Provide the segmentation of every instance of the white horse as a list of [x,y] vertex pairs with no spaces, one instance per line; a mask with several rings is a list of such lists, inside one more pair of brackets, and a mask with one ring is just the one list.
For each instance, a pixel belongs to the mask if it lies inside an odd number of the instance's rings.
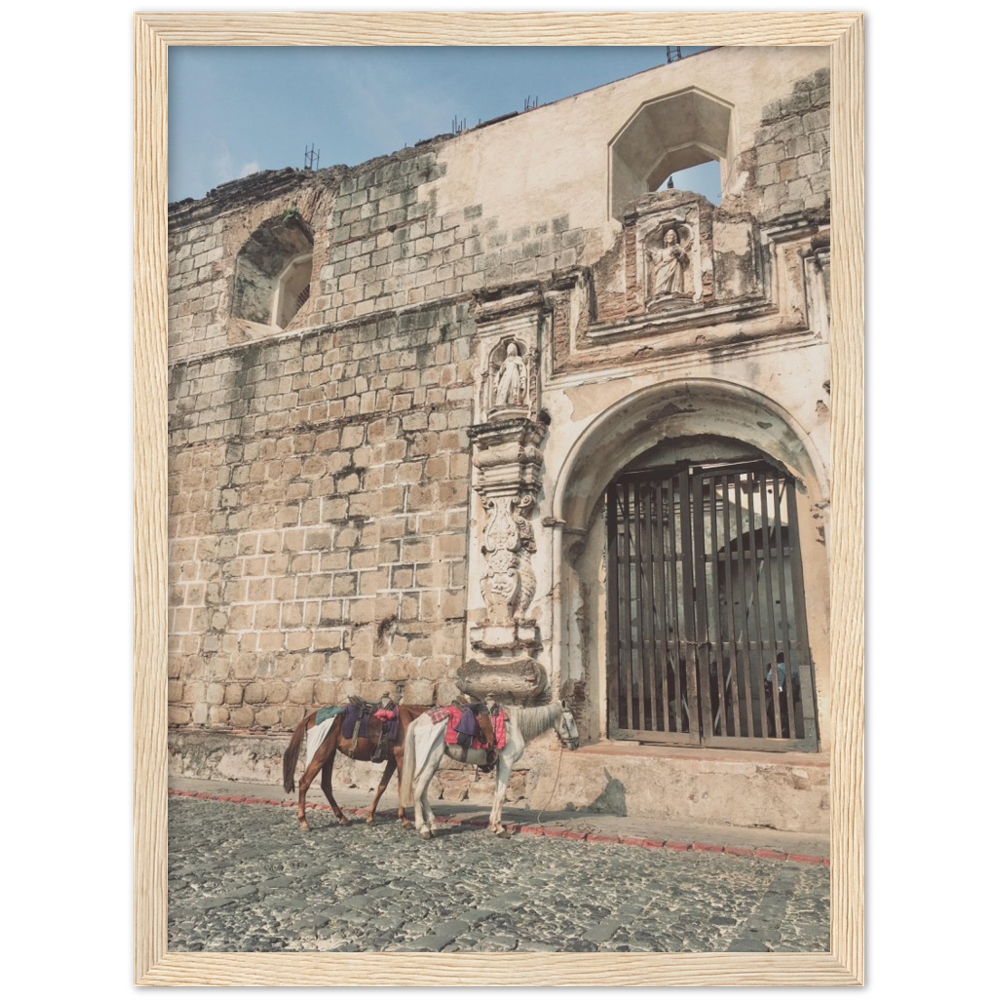
[[[415,825],[424,840],[434,836],[436,822],[427,795],[430,782],[446,753],[454,759],[462,760],[462,748],[444,743],[447,720],[436,723],[425,713],[412,722],[407,730],[404,747],[404,764],[400,794],[403,805],[413,804]],[[563,746],[575,751],[579,744],[579,735],[575,720],[566,703],[554,703],[537,707],[507,707],[506,744],[498,753],[496,789],[488,826],[497,834],[505,833],[501,818],[505,793],[514,765],[522,755],[528,742],[554,727]],[[469,749],[463,762],[474,765],[485,763],[486,751]]]

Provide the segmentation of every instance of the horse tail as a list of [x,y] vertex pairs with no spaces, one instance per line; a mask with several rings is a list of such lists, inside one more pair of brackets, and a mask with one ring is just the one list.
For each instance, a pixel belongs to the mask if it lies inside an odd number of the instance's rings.
[[413,720],[407,727],[404,742],[404,759],[400,787],[400,807],[413,806],[413,784],[415,773],[415,759],[416,755],[415,744],[415,726],[417,720]]
[[289,745],[283,756],[283,774],[284,790],[289,793],[293,792],[295,787],[294,774],[302,744],[302,740],[307,728],[311,716],[307,716],[299,724],[293,732]]

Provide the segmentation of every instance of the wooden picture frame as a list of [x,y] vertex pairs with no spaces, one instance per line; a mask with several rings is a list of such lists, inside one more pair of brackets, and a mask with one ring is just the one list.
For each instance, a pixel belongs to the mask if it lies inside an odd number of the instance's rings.
[[[864,829],[863,760],[864,545],[863,511],[863,22],[861,13],[403,13],[143,13],[135,15],[134,414],[135,418],[134,831],[135,983],[142,985],[371,985],[374,969],[379,981],[399,986],[477,984],[520,986],[674,986],[697,985],[804,986],[856,985],[863,982]],[[677,44],[762,45],[825,45],[831,48],[832,114],[832,388],[833,536],[830,542],[832,677],[831,820],[831,952],[818,954],[414,954],[168,953],[167,936],[167,50],[170,45],[291,45],[366,44],[447,45],[508,44],[647,44],[653,34]]]

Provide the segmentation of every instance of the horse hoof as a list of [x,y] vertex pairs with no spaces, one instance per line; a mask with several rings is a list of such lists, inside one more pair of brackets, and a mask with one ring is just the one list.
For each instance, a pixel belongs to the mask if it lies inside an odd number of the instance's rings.
[[375,819],[374,817],[370,815],[366,817],[366,824],[369,825],[374,825],[375,823]]
[[347,817],[342,815],[339,819],[340,826],[346,826],[350,825],[350,821]]
[[308,825],[306,821],[302,820],[299,824],[301,830],[308,830]]
[[432,839],[433,835],[431,831],[426,828],[420,831],[420,835],[422,839],[428,840]]
[[409,819],[403,817],[402,824],[404,828],[409,828],[413,825]]

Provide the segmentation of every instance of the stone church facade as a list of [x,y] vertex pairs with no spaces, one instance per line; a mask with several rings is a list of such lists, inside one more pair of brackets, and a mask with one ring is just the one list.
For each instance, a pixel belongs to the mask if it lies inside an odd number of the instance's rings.
[[[530,806],[596,808],[675,820],[818,831],[828,828],[829,616],[825,535],[829,496],[829,77],[827,48],[718,49],[353,167],[264,172],[169,207],[170,752],[175,773],[278,782],[287,733],[313,707],[360,695],[441,704],[463,694],[524,703],[566,699],[579,721],[582,749],[561,759],[555,739],[531,745],[508,795]],[[661,184],[681,169],[713,158],[721,164],[721,203]],[[491,786],[455,769],[442,777],[441,795],[474,799]],[[340,762],[366,788],[381,768]]]

